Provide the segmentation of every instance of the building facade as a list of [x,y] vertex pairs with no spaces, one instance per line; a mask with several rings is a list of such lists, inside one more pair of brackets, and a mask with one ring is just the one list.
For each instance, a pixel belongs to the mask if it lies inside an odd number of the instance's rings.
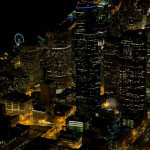
[[130,30],[132,31],[127,31],[123,34],[120,47],[119,54],[119,71],[120,75],[119,88],[119,98],[122,110],[122,113],[128,113],[126,112],[136,113],[140,111],[143,111],[145,107],[146,85],[146,66],[147,50],[146,45],[147,39],[145,33],[141,30]]
[[106,38],[105,40],[104,49],[102,53],[100,54],[104,57],[102,59],[104,67],[104,88],[105,92],[109,95],[108,96],[116,98],[117,96],[117,90],[118,78],[118,74],[119,76],[117,69],[118,71],[118,59],[119,39],[117,38]]
[[30,45],[32,46],[24,45],[20,45],[20,65],[22,69],[25,74],[26,75],[30,77],[30,81],[28,87],[29,88],[33,87],[37,84],[39,84],[42,78],[42,70],[40,69],[40,65],[39,50],[37,45]]
[[0,104],[5,104],[6,114],[12,116],[16,115],[20,115],[24,117],[25,118],[31,114],[32,112],[33,107],[32,106],[32,99],[28,96],[24,94],[16,92],[10,92],[12,93],[8,93],[8,94],[3,96],[0,100]]
[[51,80],[55,80],[56,82],[56,88],[59,89],[64,89],[71,86],[72,84],[72,45],[71,32],[69,31],[64,31],[60,32],[46,32],[47,44],[47,49],[45,61],[46,69],[46,78]]
[[97,5],[92,4],[83,2],[76,7],[76,11],[75,15],[77,23],[74,34],[75,53],[76,59],[76,87],[77,113],[83,115],[93,115],[96,111],[99,106],[100,98],[99,100],[100,90],[100,62],[98,52],[98,26],[97,28],[98,22],[98,9]]
[[47,80],[45,81],[40,84],[41,94],[41,104],[42,104],[44,108],[48,110],[52,104],[52,102],[53,104],[56,98],[56,82],[53,80]]

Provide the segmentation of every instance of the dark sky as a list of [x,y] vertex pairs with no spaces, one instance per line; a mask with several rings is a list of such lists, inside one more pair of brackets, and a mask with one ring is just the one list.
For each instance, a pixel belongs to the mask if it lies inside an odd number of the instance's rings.
[[68,13],[69,13],[75,8],[77,1],[77,0],[53,0],[45,1],[47,0],[42,0],[34,2],[30,0],[29,2],[23,0],[19,2],[4,1],[1,5],[0,12],[0,22],[1,26],[0,27],[0,41],[1,39],[0,49],[4,49],[11,46],[14,42],[14,37],[15,33],[19,33],[23,34],[25,38],[29,38],[31,39],[36,38],[37,35],[40,34],[44,33],[45,30],[51,28],[51,26],[54,26],[64,20]]

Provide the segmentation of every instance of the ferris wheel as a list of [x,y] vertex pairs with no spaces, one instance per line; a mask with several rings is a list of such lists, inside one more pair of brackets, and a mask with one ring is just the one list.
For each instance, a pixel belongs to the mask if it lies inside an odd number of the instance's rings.
[[18,46],[22,43],[24,43],[24,38],[22,34],[18,33],[17,33],[14,38],[16,45]]

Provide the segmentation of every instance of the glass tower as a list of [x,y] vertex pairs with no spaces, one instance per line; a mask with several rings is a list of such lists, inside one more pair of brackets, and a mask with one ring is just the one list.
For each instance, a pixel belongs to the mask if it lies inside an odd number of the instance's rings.
[[76,28],[74,32],[75,51],[76,59],[76,89],[77,109],[77,114],[88,116],[93,116],[97,110],[100,104],[99,105],[100,99],[99,101],[100,95],[100,64],[98,52],[98,31],[97,27],[98,23],[98,7],[95,5],[91,4],[81,3],[76,7],[76,11],[75,13],[77,24]]
[[120,105],[121,103],[123,113],[129,112],[134,113],[145,110],[144,109],[145,104],[146,86],[146,66],[147,52],[146,43],[147,39],[146,36],[142,30],[138,30],[134,31],[132,30],[130,31],[126,31],[123,35],[121,43],[119,55],[120,59],[119,63],[120,77],[119,89],[119,93]]

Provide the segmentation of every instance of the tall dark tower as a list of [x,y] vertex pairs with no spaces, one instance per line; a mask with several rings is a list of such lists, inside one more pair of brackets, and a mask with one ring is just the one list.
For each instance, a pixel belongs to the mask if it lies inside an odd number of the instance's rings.
[[89,116],[93,116],[98,109],[100,104],[100,64],[98,52],[98,31],[97,27],[98,23],[98,8],[96,5],[88,3],[82,2],[76,8],[76,14],[75,12],[77,24],[74,34],[75,43],[76,63],[76,89],[77,109],[77,114],[82,115]]
[[148,16],[147,15],[147,20],[146,33],[148,38],[147,51],[147,64],[146,79],[146,100],[148,104],[148,107],[150,107],[150,12]]
[[[142,30],[130,30],[132,31],[127,31],[123,34],[120,49],[119,56],[120,60],[119,65],[120,74],[119,93],[119,97],[122,110],[122,115],[128,117],[135,116],[139,113],[144,112],[145,105],[146,87],[146,72],[147,52],[146,44],[147,42],[147,38],[145,34]],[[124,125],[128,125],[125,123],[130,123],[129,122],[129,120],[126,122],[124,119]],[[133,120],[131,123],[131,127],[133,127]],[[127,119],[131,119],[129,118],[125,118]]]

